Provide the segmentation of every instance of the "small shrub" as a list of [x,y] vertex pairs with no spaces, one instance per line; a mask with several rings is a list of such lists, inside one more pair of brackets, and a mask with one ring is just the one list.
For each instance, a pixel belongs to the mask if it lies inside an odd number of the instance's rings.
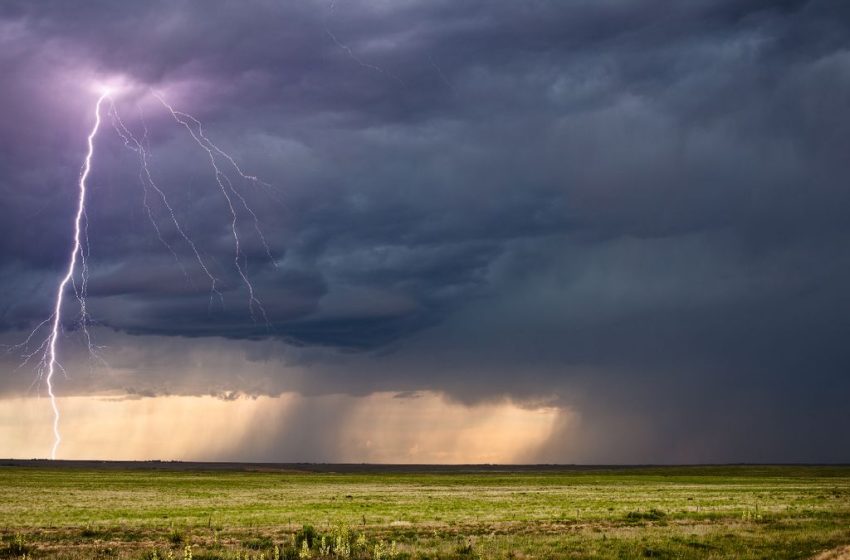
[[334,530],[332,547],[335,555],[340,558],[350,558],[352,550],[351,541],[351,533],[347,526],[339,526]]
[[87,524],[80,532],[80,536],[84,538],[92,538],[96,537],[100,534],[91,524]]
[[19,533],[16,533],[5,549],[1,551],[3,557],[12,558],[18,558],[24,556],[29,556],[33,549],[33,547],[26,542],[23,535]]
[[633,511],[626,514],[626,520],[631,521],[656,521],[664,519],[666,517],[666,513],[656,508],[653,508],[645,512],[641,512]]
[[455,550],[455,555],[463,557],[472,557],[476,556],[475,547],[471,541],[465,541],[458,544]]
[[380,540],[373,548],[373,556],[374,560],[379,560],[394,559],[398,557],[398,552],[396,542],[392,541],[388,545],[384,540]]
[[248,539],[242,544],[247,548],[254,550],[264,550],[271,549],[274,545],[274,541],[269,537],[265,536],[261,536]]
[[303,525],[301,529],[295,533],[295,542],[296,548],[302,548],[302,543],[307,542],[307,548],[312,548],[318,540],[318,535],[314,527],[310,525]]
[[357,551],[362,552],[366,550],[368,546],[366,537],[364,533],[359,533],[355,540],[354,546]]
[[668,551],[650,548],[644,548],[641,555],[645,558],[659,558],[663,559],[668,558],[678,558],[678,556],[673,554]]
[[381,540],[375,544],[373,548],[373,556],[374,560],[382,560],[388,557],[388,551],[385,541]]
[[298,560],[300,551],[293,546],[285,545],[281,552],[281,560]]

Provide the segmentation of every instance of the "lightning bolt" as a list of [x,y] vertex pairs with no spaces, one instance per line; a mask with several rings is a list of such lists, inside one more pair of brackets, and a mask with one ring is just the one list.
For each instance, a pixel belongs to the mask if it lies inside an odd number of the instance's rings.
[[[180,223],[167,196],[154,179],[149,163],[150,149],[146,144],[147,134],[140,140],[123,121],[108,89],[104,89],[98,98],[94,108],[95,121],[87,137],[87,151],[79,177],[77,209],[74,219],[74,236],[66,270],[57,288],[53,310],[50,316],[36,326],[22,343],[11,348],[24,348],[21,367],[38,358],[36,381],[42,380],[46,386],[53,415],[52,427],[54,439],[50,457],[54,460],[62,440],[59,427],[61,417],[54,389],[54,378],[57,371],[66,372],[58,358],[58,340],[61,333],[62,313],[68,286],[72,287],[80,308],[80,326],[92,358],[100,359],[88,330],[90,322],[87,304],[89,243],[86,207],[87,185],[94,156],[94,141],[102,125],[104,104],[108,103],[108,115],[116,132],[127,148],[137,153],[140,166],[139,178],[143,189],[143,203],[150,222],[160,241],[172,253],[188,281],[189,277],[176,251],[165,239],[148,202],[148,196],[152,190],[159,199],[176,231],[189,247],[199,266],[210,281],[210,307],[215,296],[224,305],[223,296],[216,285],[218,281],[205,262],[197,246]],[[219,165],[219,157],[244,181],[268,187],[272,186],[253,175],[246,174],[232,156],[217,146],[204,132],[201,122],[189,114],[176,110],[160,96],[153,93],[175,120],[187,130],[193,139],[208,155],[217,184],[227,204],[231,217],[230,226],[235,248],[234,265],[249,293],[248,306],[252,320],[259,313],[270,329],[268,316],[247,273],[247,257],[243,254],[239,231],[236,200],[252,218],[254,229],[272,265],[277,266],[256,214],[228,176]],[[48,327],[49,333],[34,350],[30,351],[31,345],[39,332]],[[79,284],[75,277],[79,268]]]
[[230,227],[234,243],[235,254],[234,259],[234,265],[248,292],[248,309],[252,318],[255,322],[258,310],[267,326],[270,326],[267,314],[263,305],[256,295],[254,287],[247,273],[247,267],[243,265],[243,256],[238,229],[238,214],[234,205],[233,197],[237,198],[246,211],[253,217],[255,229],[263,245],[269,259],[274,263],[269,247],[259,225],[259,221],[255,213],[250,207],[244,197],[237,191],[229,178],[221,169],[216,158],[216,154],[228,161],[235,169],[238,174],[245,180],[258,181],[256,177],[247,175],[242,171],[233,158],[222,150],[205,136],[201,122],[192,116],[184,112],[176,110],[159,94],[152,92],[153,96],[168,110],[176,122],[183,126],[194,140],[208,155],[215,179],[225,200],[231,216],[231,222]]
[[[94,156],[94,142],[106,115],[110,118],[114,129],[126,147],[137,154],[140,166],[139,177],[143,191],[143,202],[147,216],[158,238],[174,257],[189,282],[190,278],[175,249],[164,237],[148,200],[149,194],[154,193],[167,213],[169,220],[180,237],[189,247],[198,265],[209,280],[210,288],[210,308],[215,297],[224,305],[223,295],[218,288],[218,280],[208,266],[196,244],[181,224],[167,196],[155,180],[150,168],[150,148],[147,142],[147,126],[142,139],[135,135],[122,119],[109,89],[103,88],[94,108],[94,123],[87,137],[87,150],[79,177],[77,208],[74,217],[74,236],[65,271],[58,285],[51,315],[36,326],[23,342],[8,349],[23,349],[20,367],[37,360],[35,384],[42,380],[46,387],[53,415],[52,429],[54,438],[50,456],[54,460],[62,440],[60,429],[60,411],[54,389],[54,379],[57,372],[67,373],[58,358],[58,343],[62,328],[63,309],[67,292],[72,288],[80,309],[79,325],[91,357],[105,364],[99,356],[87,326],[91,323],[87,305],[89,245],[86,206],[88,183]],[[248,309],[253,321],[259,315],[271,329],[267,313],[248,275],[247,261],[239,234],[239,206],[252,217],[254,229],[271,264],[276,268],[277,264],[260,226],[260,219],[237,188],[238,180],[266,187],[272,187],[258,178],[243,171],[235,159],[212,141],[205,133],[201,122],[189,114],[176,110],[158,94],[152,92],[153,96],[168,110],[176,122],[184,127],[198,146],[208,155],[216,182],[226,202],[230,215],[230,229],[234,243],[234,262],[236,270],[248,292]],[[225,172],[222,165],[235,174],[233,179]],[[46,329],[50,329],[44,338],[37,336]]]
[[[59,428],[60,413],[53,387],[53,378],[57,369],[63,369],[57,358],[57,343],[60,331],[63,304],[68,284],[72,283],[78,260],[85,266],[87,251],[80,239],[88,237],[82,226],[86,210],[87,182],[91,169],[94,152],[94,139],[101,125],[101,107],[109,95],[109,91],[104,91],[98,99],[95,106],[95,121],[87,139],[88,150],[84,160],[78,184],[78,196],[77,209],[74,221],[74,237],[65,274],[57,288],[53,312],[50,320],[51,330],[46,342],[42,363],[47,368],[44,378],[53,414],[53,429],[54,441],[51,451],[51,459],[55,459],[57,450],[62,441]],[[81,289],[77,290],[77,296],[81,302],[83,313],[85,313],[85,291],[86,279],[84,267]]]
[[168,213],[170,220],[178,233],[190,248],[201,269],[210,281],[210,307],[212,306],[213,296],[217,297],[222,305],[224,304],[223,296],[217,288],[217,280],[210,271],[193,240],[186,233],[177,218],[175,212],[166,195],[154,180],[149,167],[149,150],[134,136],[121,119],[114,102],[110,102],[110,112],[115,130],[122,139],[126,147],[138,154],[140,166],[140,178],[144,193],[143,202],[148,218],[160,241],[172,254],[188,280],[188,274],[179,259],[175,250],[164,238],[147,200],[148,186],[155,191]]
[[330,19],[334,16],[334,12],[336,4],[336,0],[331,0],[324,21],[324,31],[337,47],[347,54],[349,58],[360,66],[367,69],[391,78],[400,84],[401,86],[406,87],[406,83],[396,74],[388,70],[365,61],[355,53],[351,46],[339,40],[336,35],[332,32],[328,23]]
[[454,86],[445,74],[440,66],[437,65],[432,56],[428,56],[429,63],[436,72],[438,76],[441,80],[449,89],[454,95],[456,91]]

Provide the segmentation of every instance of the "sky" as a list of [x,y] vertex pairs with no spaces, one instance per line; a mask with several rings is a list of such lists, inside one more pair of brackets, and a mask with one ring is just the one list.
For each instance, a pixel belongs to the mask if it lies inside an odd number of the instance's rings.
[[[377,0],[76,2],[10,0],[0,5],[0,344],[0,456],[39,457],[50,453],[52,413],[22,342],[49,315],[71,246],[78,179],[101,85],[113,87],[94,146],[87,201],[89,329],[100,359],[89,357],[72,291],[63,316],[56,389],[62,414],[60,458],[169,459],[260,461],[599,463],[850,462],[850,295],[850,188],[850,5],[839,1],[661,0]],[[248,288],[236,265],[231,215],[206,153],[155,96],[203,122],[203,133],[257,181],[241,179],[223,158],[217,159],[232,179],[242,268],[258,299],[251,317]],[[124,125],[146,146],[152,176],[169,201],[180,229],[141,173],[139,157],[116,132],[111,102]],[[191,246],[217,281],[218,299]]]

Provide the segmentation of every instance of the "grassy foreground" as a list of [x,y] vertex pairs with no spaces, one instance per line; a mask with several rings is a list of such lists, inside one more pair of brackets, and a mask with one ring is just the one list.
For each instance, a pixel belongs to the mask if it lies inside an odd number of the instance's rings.
[[143,470],[11,467],[0,467],[0,558],[193,558],[261,559],[305,558],[808,558],[822,551],[850,543],[850,467],[699,467],[529,472],[423,473],[190,472]]

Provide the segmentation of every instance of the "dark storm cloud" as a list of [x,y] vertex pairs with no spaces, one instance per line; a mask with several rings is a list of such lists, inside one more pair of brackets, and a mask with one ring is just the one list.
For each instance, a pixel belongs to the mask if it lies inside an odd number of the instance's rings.
[[[263,225],[278,267],[269,263],[247,215],[240,216],[249,270],[273,324],[252,323],[233,260],[227,212],[204,158],[161,109],[138,91],[118,104],[133,130],[141,130],[138,102],[149,128],[154,172],[221,284],[226,306],[210,306],[206,279],[154,200],[165,240],[176,248],[187,270],[186,278],[146,221],[136,161],[107,126],[99,139],[90,211],[92,313],[105,327],[134,335],[286,341],[288,349],[245,350],[247,362],[276,360],[309,368],[312,374],[259,386],[258,391],[346,392],[438,390],[465,401],[507,397],[572,406],[584,415],[582,441],[559,436],[540,454],[543,459],[629,460],[850,459],[834,445],[849,435],[850,421],[838,396],[847,394],[850,261],[846,154],[850,148],[850,4],[832,1],[373,2],[372,1],[219,3],[6,2],[0,10],[0,96],[5,112],[0,124],[0,264],[2,324],[9,338],[44,318],[67,247],[76,176],[93,99],[80,81],[120,74],[173,96],[173,103],[203,119],[209,135],[273,188],[240,185]],[[254,390],[215,382],[216,391]]]

